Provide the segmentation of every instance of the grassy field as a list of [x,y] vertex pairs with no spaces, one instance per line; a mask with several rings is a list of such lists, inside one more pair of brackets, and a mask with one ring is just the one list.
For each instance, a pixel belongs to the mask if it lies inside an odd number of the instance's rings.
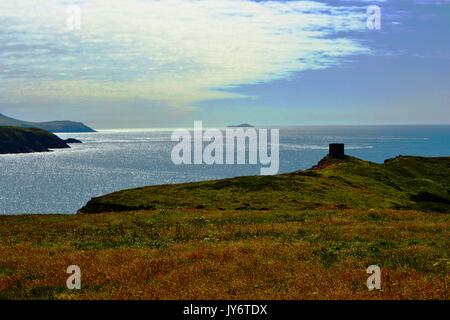
[[[448,298],[447,267],[450,254],[450,213],[446,209],[449,192],[449,159],[400,158],[384,165],[377,165],[350,158],[337,162],[327,159],[315,170],[274,177],[255,177],[162,187],[155,187],[126,191],[94,200],[98,208],[106,203],[121,210],[134,205],[141,210],[93,214],[61,215],[0,216],[0,298],[5,299],[443,299]],[[366,268],[374,263],[382,268],[382,290],[369,292],[366,286]],[[80,266],[82,273],[82,290],[72,292],[66,288],[66,267],[74,264]],[[311,199],[303,204],[301,199]]]
[[[156,210],[151,212],[119,213],[93,215],[0,217],[0,297],[9,299],[26,298],[75,299],[223,299],[444,299],[445,293],[442,269],[433,264],[449,255],[450,222],[448,214],[387,210],[304,210],[299,212],[267,211]],[[65,289],[66,267],[73,264],[80,265],[82,272],[82,290],[75,292]],[[368,292],[366,285],[366,267],[377,263],[382,269],[382,291]]]

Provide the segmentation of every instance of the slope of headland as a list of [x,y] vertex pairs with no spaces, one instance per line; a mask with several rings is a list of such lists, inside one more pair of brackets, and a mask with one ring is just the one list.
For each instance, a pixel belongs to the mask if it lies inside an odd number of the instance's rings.
[[[354,158],[336,159],[327,157],[314,169],[271,177],[246,177],[216,181],[144,188],[119,192],[92,200],[84,210],[103,214],[0,216],[0,299],[227,299],[231,300],[290,299],[448,299],[448,291],[445,276],[450,255],[449,171],[450,158],[399,157],[382,164],[375,164]],[[382,290],[368,291],[366,268],[377,264],[382,270]],[[68,290],[66,267],[77,264],[82,271],[82,290]]]
[[273,176],[252,176],[213,181],[147,187],[121,191],[92,199],[79,211],[83,213],[99,213],[109,211],[119,211],[186,208],[229,210],[276,210],[280,209],[293,210],[323,208],[367,208],[408,209],[434,211],[450,211],[450,157],[430,158],[401,156],[387,161],[383,164],[378,164],[351,157],[340,159],[326,157],[315,167],[309,170]]
[[38,122],[31,122],[14,119],[6,116],[0,113],[0,126],[10,126],[26,128],[39,128],[50,132],[67,133],[90,132],[94,132],[96,131],[80,122],[66,121],[60,121]]
[[53,149],[70,148],[66,142],[55,135],[42,129],[34,128],[6,127],[0,127],[0,154],[30,153],[35,152],[47,152]]

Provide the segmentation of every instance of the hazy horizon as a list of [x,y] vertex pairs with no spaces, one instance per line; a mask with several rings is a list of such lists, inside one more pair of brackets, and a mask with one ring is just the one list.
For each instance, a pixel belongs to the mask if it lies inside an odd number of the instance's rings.
[[[416,127],[425,126],[450,126],[450,123],[446,124],[445,123],[423,124],[418,123],[414,124],[324,124],[304,124],[306,125],[298,124],[286,124],[282,125],[272,124],[269,125],[265,124],[250,124],[257,128],[277,128],[302,127],[306,128],[311,127],[411,127],[418,126]],[[124,130],[162,130],[166,129],[169,130],[179,128],[193,128],[193,124],[189,124],[187,125],[181,126],[147,127],[92,127],[93,129],[105,131]],[[204,128],[225,128],[231,125],[236,125],[240,123],[235,124],[231,124],[219,125],[214,126],[210,125],[204,126]]]
[[[305,124],[289,124],[251,123],[248,121],[237,121],[230,123],[215,123],[217,124],[203,123],[205,128],[225,128],[231,126],[243,124],[249,124],[255,127],[277,128],[278,127],[330,127],[379,127],[402,126],[450,126],[450,123],[346,123],[336,124],[332,123],[326,124],[313,123]],[[155,130],[183,128],[193,128],[193,122],[178,125],[156,126],[118,126],[114,127],[106,125],[98,126],[92,126],[89,122],[83,123],[94,129],[107,131],[110,130],[150,130],[157,129]],[[41,117],[32,119],[29,118],[25,119],[20,119],[15,117],[10,114],[3,114],[0,109],[0,114],[9,117],[20,120],[32,122],[61,121],[73,121],[77,122],[82,121],[75,119],[42,119]]]

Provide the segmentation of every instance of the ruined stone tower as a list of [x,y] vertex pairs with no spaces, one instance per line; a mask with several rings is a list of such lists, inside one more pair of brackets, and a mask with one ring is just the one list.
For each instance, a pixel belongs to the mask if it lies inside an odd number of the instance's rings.
[[345,145],[340,143],[334,143],[329,145],[329,156],[336,158],[344,158],[345,156]]

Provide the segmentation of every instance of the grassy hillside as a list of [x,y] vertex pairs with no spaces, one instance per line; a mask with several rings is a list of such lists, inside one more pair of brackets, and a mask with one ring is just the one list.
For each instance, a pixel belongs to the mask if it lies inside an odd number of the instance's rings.
[[[450,213],[448,209],[449,175],[449,158],[428,159],[413,157],[401,157],[380,165],[352,158],[337,160],[326,158],[315,169],[272,177],[248,177],[198,183],[144,188],[120,192],[93,200],[87,207],[101,214],[0,216],[0,299],[447,299],[449,295],[447,275],[450,263]],[[367,267],[376,264],[382,269],[382,290],[369,292],[366,286]],[[79,265],[82,273],[82,289],[74,292],[66,288],[66,268],[71,265]]]
[[107,211],[123,211],[141,209],[189,208],[203,208],[225,210],[293,210],[323,208],[382,208],[450,211],[450,157],[442,158],[399,157],[388,161],[384,164],[377,164],[350,157],[343,159],[324,158],[314,169],[275,176],[242,177],[224,180],[148,187],[117,192],[91,200],[80,212],[95,213]]
[[47,131],[54,132],[96,132],[91,128],[79,122],[67,121],[61,121],[39,122],[40,123],[19,120],[8,117],[0,113],[0,126],[10,126],[26,128],[39,128]]
[[48,149],[69,148],[65,141],[53,134],[44,130],[35,128],[2,127],[0,127],[0,154],[17,153],[42,152],[50,151]]

